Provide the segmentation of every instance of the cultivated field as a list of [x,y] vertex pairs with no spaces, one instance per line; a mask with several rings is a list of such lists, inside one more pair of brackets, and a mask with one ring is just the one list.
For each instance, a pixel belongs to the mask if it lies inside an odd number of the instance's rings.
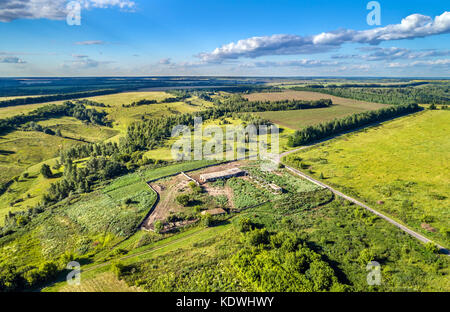
[[448,247],[450,243],[449,231],[450,227],[450,197],[449,160],[450,142],[448,138],[450,119],[450,111],[427,111],[399,119],[382,125],[342,137],[308,150],[288,157],[288,161],[316,177],[323,176],[327,184],[332,185],[349,195],[359,197],[375,208],[389,214],[427,236],[440,242]]
[[285,91],[287,92],[263,93],[256,93],[244,96],[251,101],[263,101],[294,100],[310,100],[331,99],[334,105],[332,107],[315,109],[288,111],[263,112],[257,113],[261,117],[270,120],[276,124],[288,128],[298,130],[307,126],[316,124],[332,120],[336,118],[341,118],[356,113],[363,112],[369,110],[376,110],[387,106],[382,104],[366,102],[343,98],[313,92],[295,91]]

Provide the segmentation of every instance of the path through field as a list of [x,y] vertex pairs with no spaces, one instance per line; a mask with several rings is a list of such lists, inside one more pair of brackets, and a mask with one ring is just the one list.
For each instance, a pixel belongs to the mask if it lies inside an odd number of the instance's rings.
[[[450,251],[444,247],[439,245],[422,235],[416,232],[401,224],[389,217],[383,214],[359,201],[319,181],[292,167],[285,165],[286,169],[303,178],[323,188],[326,188],[333,192],[334,194],[347,200],[363,208],[385,220],[408,234],[424,243],[433,243],[439,248],[441,253],[448,255],[450,255]],[[314,146],[328,140],[335,139],[333,138],[327,139],[318,143],[306,146],[296,149],[280,154],[279,160],[281,163],[281,159],[286,156]]]

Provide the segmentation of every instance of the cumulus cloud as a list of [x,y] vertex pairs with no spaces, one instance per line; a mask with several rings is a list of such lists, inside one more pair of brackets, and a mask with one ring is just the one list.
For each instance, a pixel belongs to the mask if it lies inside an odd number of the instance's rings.
[[6,56],[4,57],[0,57],[0,63],[15,64],[22,64],[27,63],[18,57],[14,56]]
[[[68,2],[67,0],[0,0],[0,22],[10,22],[17,19],[39,19],[62,20],[66,18],[67,12],[66,6]],[[118,7],[122,9],[126,8],[131,9],[135,7],[135,2],[128,0],[79,0],[81,7],[85,9],[96,8],[101,8]]]
[[306,37],[297,35],[278,34],[270,36],[258,37],[254,37],[230,43],[218,48],[211,52],[200,53],[198,56],[202,61],[219,63],[226,60],[244,57],[252,58],[269,55],[283,55],[306,54],[325,52],[338,48],[345,43],[358,43],[375,45],[385,41],[419,38],[434,35],[450,33],[450,12],[446,12],[434,18],[419,14],[414,14],[402,19],[401,23],[361,31],[342,29]]

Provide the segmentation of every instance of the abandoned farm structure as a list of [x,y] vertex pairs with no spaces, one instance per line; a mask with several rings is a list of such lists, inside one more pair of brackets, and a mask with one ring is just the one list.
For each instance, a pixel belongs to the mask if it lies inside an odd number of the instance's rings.
[[238,177],[247,175],[247,172],[238,168],[233,168],[224,171],[205,174],[200,175],[200,179],[202,183],[213,182],[219,180],[229,179],[234,177]]

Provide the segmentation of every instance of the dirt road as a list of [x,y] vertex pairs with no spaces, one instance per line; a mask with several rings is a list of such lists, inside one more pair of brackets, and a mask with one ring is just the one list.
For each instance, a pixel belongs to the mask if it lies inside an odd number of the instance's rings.
[[[359,201],[335,189],[330,186],[323,183],[315,179],[296,169],[291,167],[284,164],[287,169],[297,175],[323,188],[329,189],[331,191],[336,195],[345,199],[363,208],[385,220],[408,234],[413,237],[424,243],[433,243],[439,248],[441,253],[448,255],[450,254],[449,250],[442,246],[434,242],[422,235],[416,232],[401,224],[387,216]],[[290,154],[292,154],[323,142],[327,140],[311,145],[306,146],[290,151],[281,154],[279,159],[281,163],[282,158]],[[333,139],[331,138],[326,140]]]

